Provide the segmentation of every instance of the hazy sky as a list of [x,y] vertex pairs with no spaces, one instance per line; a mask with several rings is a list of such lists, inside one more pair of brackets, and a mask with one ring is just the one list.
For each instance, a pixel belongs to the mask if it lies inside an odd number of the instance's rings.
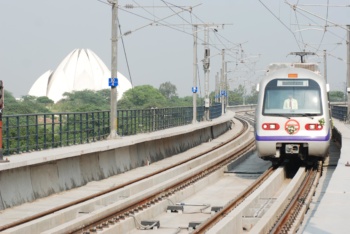
[[[160,84],[169,81],[175,85],[180,96],[192,95],[191,89],[193,82],[193,44],[192,27],[188,24],[219,24],[216,28],[209,28],[209,41],[211,45],[210,91],[214,90],[215,75],[221,70],[221,49],[225,49],[231,88],[235,88],[239,84],[252,85],[260,79],[269,63],[299,61],[298,57],[287,55],[291,52],[303,50],[315,52],[320,56],[309,57],[307,61],[318,62],[323,72],[323,50],[327,50],[327,72],[331,90],[340,90],[345,87],[346,75],[346,24],[350,24],[350,0],[316,0],[289,0],[289,4],[297,4],[295,12],[284,0],[171,0],[164,1],[154,0],[119,0],[119,19],[122,33],[129,31],[133,33],[123,37],[126,56],[120,39],[118,49],[118,70],[131,80],[134,86],[148,84],[158,88]],[[23,0],[12,1],[0,0],[0,9],[1,34],[0,43],[0,79],[4,80],[5,88],[18,97],[27,94],[30,88],[37,78],[47,71],[56,69],[60,62],[75,48],[89,48],[99,56],[110,69],[111,65],[111,7],[106,0],[37,0],[33,1]],[[198,37],[199,85],[201,94],[204,95],[204,78],[202,61],[204,54],[204,27],[199,27]],[[126,8],[126,4],[132,4],[135,8]],[[130,68],[130,75],[127,66],[126,57]],[[187,11],[191,5],[193,7],[191,12]],[[108,82],[108,77],[106,77],[106,89]],[[158,20],[171,16],[163,21]]]

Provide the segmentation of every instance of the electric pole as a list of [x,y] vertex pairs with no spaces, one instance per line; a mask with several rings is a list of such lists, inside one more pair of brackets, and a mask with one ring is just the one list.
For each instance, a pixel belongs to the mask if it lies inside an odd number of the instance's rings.
[[347,47],[347,92],[348,100],[347,105],[348,109],[347,113],[349,116],[350,108],[350,100],[349,102],[350,96],[349,98],[350,89],[349,84],[350,86],[350,25],[347,25],[347,41],[346,39]]
[[219,78],[219,74],[218,71],[215,77],[215,102],[219,102],[220,92],[220,83]]
[[327,54],[325,49],[324,51],[324,78],[327,84]]
[[[112,6],[112,22],[111,27],[112,25],[111,32],[112,30],[111,47],[112,48],[111,55],[111,78],[112,80],[117,79],[117,60],[118,38],[118,0],[108,0],[108,1]],[[111,93],[110,98],[111,96],[110,104],[111,102],[110,123],[110,134],[109,138],[114,139],[118,136],[117,131],[117,87],[115,83],[113,82],[111,86]]]
[[227,62],[225,62],[225,114],[228,106],[228,96],[229,90],[228,85],[227,74],[228,76],[227,67]]
[[225,81],[224,83],[225,77],[225,49],[222,49],[222,61],[221,78],[221,99],[222,111],[222,115],[224,115],[224,110],[225,102],[224,104],[225,96]]
[[209,116],[209,109],[210,105],[209,94],[209,81],[210,63],[210,51],[208,43],[209,41],[209,34],[208,27],[206,27],[204,31],[204,46],[205,50],[204,55],[204,59],[203,66],[205,74],[205,107],[204,116],[207,121],[210,119]]
[[192,89],[193,95],[193,118],[192,123],[196,123],[197,121],[197,94],[198,90],[197,83],[197,32],[198,28],[197,25],[194,25],[194,34],[193,57],[193,85]]
[[0,80],[0,163],[9,162],[9,160],[8,159],[4,160],[3,157],[3,151],[2,146],[3,144],[2,139],[3,141],[2,134],[2,128],[3,124],[2,119],[4,104],[4,87],[3,82],[4,81]]
[[[192,91],[195,96],[195,90],[197,90],[197,58],[196,56],[197,52],[197,32],[198,26],[200,26],[204,27],[204,52],[203,67],[205,75],[204,74],[205,79],[205,83],[204,87],[205,91],[204,90],[205,98],[204,96],[205,103],[204,108],[205,106],[204,115],[204,120],[209,120],[210,118],[209,108],[210,106],[209,91],[209,82],[210,62],[210,58],[209,37],[209,28],[212,27],[217,27],[219,24],[194,24],[194,37],[195,41],[194,46],[194,79],[193,83],[194,87],[192,87]],[[195,98],[193,98],[193,105],[195,109]],[[224,24],[220,24],[223,28]],[[194,118],[192,122],[195,122]],[[195,112],[195,110],[192,111]]]

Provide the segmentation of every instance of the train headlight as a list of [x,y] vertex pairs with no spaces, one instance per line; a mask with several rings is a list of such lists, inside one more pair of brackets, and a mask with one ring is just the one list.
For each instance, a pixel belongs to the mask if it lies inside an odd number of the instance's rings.
[[262,125],[262,129],[265,130],[279,130],[280,126],[278,123],[263,123]]
[[312,124],[306,124],[305,127],[306,130],[317,130],[315,131],[319,130],[322,130],[323,128],[324,127],[320,124],[316,123]]

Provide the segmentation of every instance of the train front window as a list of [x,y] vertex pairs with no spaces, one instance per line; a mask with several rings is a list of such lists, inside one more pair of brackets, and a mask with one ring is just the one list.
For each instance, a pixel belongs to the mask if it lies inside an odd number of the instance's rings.
[[287,79],[277,79],[269,82],[266,87],[264,95],[263,110],[264,115],[282,114],[289,115],[321,115],[322,113],[321,97],[320,92],[320,87],[315,81],[306,79],[304,80],[291,81]]

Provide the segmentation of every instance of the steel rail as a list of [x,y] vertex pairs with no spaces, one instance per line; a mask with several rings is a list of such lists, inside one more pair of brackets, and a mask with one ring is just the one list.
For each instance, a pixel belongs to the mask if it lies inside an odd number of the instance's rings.
[[275,169],[271,167],[266,171],[252,184],[241,193],[238,197],[231,201],[227,204],[219,211],[213,215],[208,219],[204,222],[202,223],[198,226],[196,228],[193,232],[193,234],[198,233],[204,233],[207,231],[217,223],[224,217],[241,203],[253,192],[272,174]]
[[294,222],[295,219],[302,207],[306,198],[310,191],[312,187],[314,181],[317,175],[317,173],[320,173],[317,169],[313,168],[308,170],[308,172],[299,188],[293,198],[288,205],[274,226],[270,231],[270,233],[278,234],[283,233],[288,233],[288,231]]
[[[248,124],[244,121],[236,118],[243,123],[242,129],[235,135],[230,138],[225,142],[222,142],[212,148],[197,154],[190,158],[184,160],[177,163],[140,177],[136,179],[129,181],[99,192],[76,200],[56,207],[36,214],[16,221],[2,226],[0,226],[0,231],[2,231],[24,224],[43,217],[54,213],[67,208],[87,201],[95,198],[109,193],[115,191],[124,187],[143,180],[151,177],[161,173],[177,166],[179,166],[197,158],[201,157],[201,156],[221,147],[231,142],[238,138],[242,133],[248,129]],[[140,203],[144,203],[144,201],[139,201]]]
[[[174,185],[170,185],[168,188],[164,189],[160,192],[155,192],[147,197],[143,198],[142,200],[136,201],[128,206],[120,210],[99,218],[98,220],[70,232],[68,233],[86,233],[93,232],[113,224],[128,217],[132,214],[152,205],[159,201],[192,184],[213,172],[237,158],[250,150],[255,147],[255,141],[256,140],[252,139],[235,152],[231,155],[225,158],[216,164],[190,177],[178,182]],[[221,147],[233,141],[239,137],[242,133],[248,130],[248,124],[246,121],[239,119],[243,123],[243,127],[239,134],[238,134],[230,140],[219,145]],[[214,147],[212,149],[208,150],[204,153],[202,153],[198,156],[196,158],[215,150],[220,147]],[[190,160],[184,160],[187,162],[195,158],[191,158]],[[172,166],[167,169],[173,168],[175,166]]]

